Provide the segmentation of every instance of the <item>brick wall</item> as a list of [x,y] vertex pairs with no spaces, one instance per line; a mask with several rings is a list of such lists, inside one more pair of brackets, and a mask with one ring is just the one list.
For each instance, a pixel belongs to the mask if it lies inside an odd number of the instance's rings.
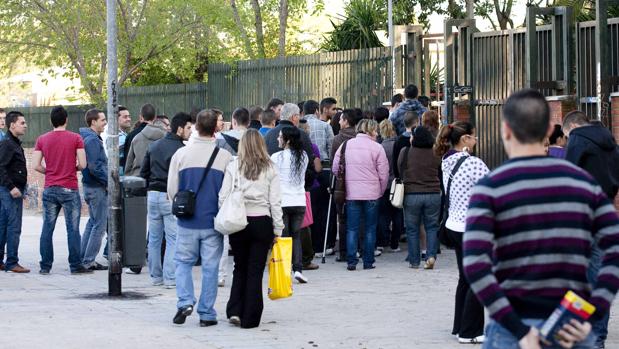
[[[24,151],[26,159],[28,172],[28,186],[25,194],[24,209],[30,210],[38,212],[42,212],[42,195],[44,188],[44,175],[34,170],[34,165],[32,161],[32,155],[35,148],[25,148]],[[82,217],[88,216],[88,209],[83,199],[83,192],[81,182],[81,172],[78,172],[78,181],[80,188],[80,195],[82,199]]]
[[453,115],[454,121],[466,121],[466,122],[470,121],[469,101],[459,101],[455,103],[454,102],[453,111]]
[[576,101],[574,96],[550,96],[552,97],[547,97],[548,105],[549,103],[551,124],[555,125],[556,124],[562,125],[563,118],[566,114],[572,111],[577,110]]

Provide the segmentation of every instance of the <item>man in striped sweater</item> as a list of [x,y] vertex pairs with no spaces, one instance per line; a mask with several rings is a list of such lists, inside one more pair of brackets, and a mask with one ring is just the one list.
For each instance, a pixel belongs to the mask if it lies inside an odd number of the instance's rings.
[[[533,90],[522,90],[512,95],[504,104],[501,134],[505,149],[510,159],[479,182],[473,189],[468,211],[466,230],[463,237],[464,271],[476,295],[488,310],[493,321],[487,327],[484,348],[540,348],[539,328],[558,305],[567,291],[572,290],[595,305],[597,309],[590,321],[594,321],[608,312],[619,285],[619,218],[613,206],[600,187],[589,174],[564,160],[545,157],[543,141],[552,130],[549,120],[549,109],[543,95]],[[581,323],[576,321],[563,327],[561,345],[566,348],[593,348],[593,339],[590,322]],[[596,285],[589,285],[586,274],[594,239],[605,254]]]

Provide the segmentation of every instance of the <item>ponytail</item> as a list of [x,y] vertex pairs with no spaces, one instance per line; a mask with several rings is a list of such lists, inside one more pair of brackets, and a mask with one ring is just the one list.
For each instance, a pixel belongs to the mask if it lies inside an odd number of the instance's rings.
[[456,121],[451,124],[445,125],[440,128],[434,147],[434,153],[436,156],[443,157],[448,151],[452,147],[456,146],[459,142],[462,136],[467,135],[473,135],[473,127],[471,123],[463,121]]

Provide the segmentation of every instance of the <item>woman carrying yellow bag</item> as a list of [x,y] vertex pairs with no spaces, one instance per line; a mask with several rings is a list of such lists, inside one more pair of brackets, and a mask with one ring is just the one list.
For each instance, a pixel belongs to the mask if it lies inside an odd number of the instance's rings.
[[[245,328],[253,328],[259,326],[263,309],[262,279],[269,249],[276,237],[281,235],[284,228],[282,217],[280,186],[280,179],[267,152],[265,142],[257,130],[249,129],[239,141],[238,154],[238,166],[233,163],[227,167],[219,199],[219,205],[222,205],[233,184],[233,178],[238,178],[237,184],[243,195],[248,224],[245,229],[229,235],[230,244],[234,253],[234,267],[231,291],[226,311],[230,323]],[[288,266],[290,266],[290,257],[288,257]]]

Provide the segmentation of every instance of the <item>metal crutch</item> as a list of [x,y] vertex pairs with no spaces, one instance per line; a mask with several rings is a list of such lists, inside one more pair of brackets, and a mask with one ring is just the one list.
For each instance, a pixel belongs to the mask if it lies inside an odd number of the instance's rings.
[[330,217],[332,204],[333,194],[333,190],[335,182],[335,177],[332,173],[331,181],[331,185],[329,188],[329,203],[327,216],[325,232],[323,247],[322,258],[320,263],[325,264],[326,247],[327,243],[328,233],[329,229]]

